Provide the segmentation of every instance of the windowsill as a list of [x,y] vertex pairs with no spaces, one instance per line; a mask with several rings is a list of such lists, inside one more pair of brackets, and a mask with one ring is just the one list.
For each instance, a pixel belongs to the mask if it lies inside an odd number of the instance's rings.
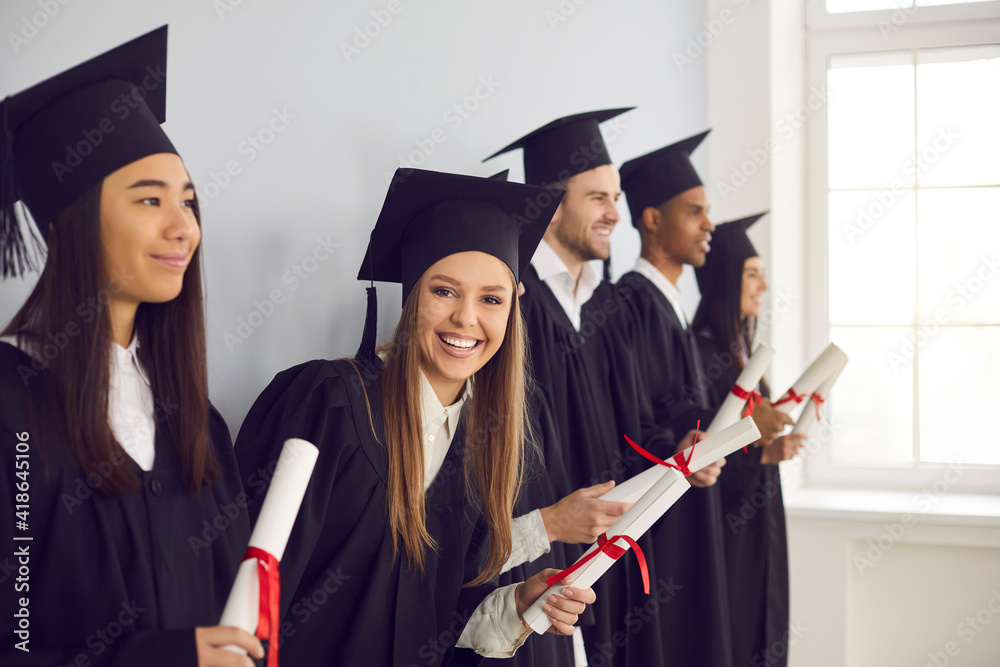
[[784,491],[784,503],[787,515],[791,518],[876,522],[897,521],[904,515],[913,515],[921,525],[974,526],[979,527],[1000,528],[1000,495],[946,493],[936,496],[931,493],[919,493],[915,492],[803,487]]

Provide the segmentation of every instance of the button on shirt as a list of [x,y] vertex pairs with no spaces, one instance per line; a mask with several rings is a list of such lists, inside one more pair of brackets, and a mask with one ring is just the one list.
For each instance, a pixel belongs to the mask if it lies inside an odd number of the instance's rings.
[[[522,622],[517,613],[514,594],[517,584],[508,586],[499,588],[488,595],[472,614],[457,643],[457,647],[474,649],[481,656],[493,658],[510,658],[532,632]],[[421,418],[425,464],[424,487],[426,492],[440,470],[452,442],[465,401],[471,394],[471,384],[467,381],[458,400],[450,406],[443,406],[423,372],[420,375],[421,398]]]
[[563,261],[544,239],[537,248],[531,262],[539,277],[551,290],[569,318],[575,329],[579,331],[581,324],[581,307],[590,300],[601,281],[602,275],[590,261],[584,264],[579,281],[575,281]]
[[688,329],[688,321],[684,313],[681,301],[681,293],[678,287],[673,283],[658,269],[654,265],[640,256],[633,270],[642,275],[648,279],[661,291],[673,308],[677,315],[684,329]]

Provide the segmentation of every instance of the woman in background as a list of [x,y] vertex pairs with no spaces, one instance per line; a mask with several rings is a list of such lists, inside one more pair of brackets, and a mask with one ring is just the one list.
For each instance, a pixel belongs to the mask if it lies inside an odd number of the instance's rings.
[[[766,380],[757,388],[764,398],[752,415],[763,437],[753,447],[730,455],[719,479],[724,525],[724,538],[735,667],[755,667],[759,664],[785,664],[786,651],[771,652],[782,641],[788,625],[788,573],[785,522],[778,462],[792,458],[804,444],[804,434],[779,435],[786,425],[793,423],[787,415],[770,407]],[[751,352],[762,295],[767,289],[763,265],[745,231],[763,214],[718,225],[705,264],[695,270],[702,297],[692,325],[701,349],[713,406],[717,409],[733,387]],[[757,499],[762,496],[766,499],[762,507]]]

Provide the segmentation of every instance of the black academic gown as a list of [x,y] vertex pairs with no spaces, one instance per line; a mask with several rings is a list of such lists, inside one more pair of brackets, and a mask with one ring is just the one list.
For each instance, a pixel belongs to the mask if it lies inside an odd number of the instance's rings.
[[[531,359],[536,382],[547,390],[552,401],[557,433],[571,490],[613,479],[619,483],[646,468],[646,461],[627,445],[623,436],[628,435],[650,450],[663,456],[662,443],[669,439],[660,435],[643,408],[645,398],[640,395],[630,319],[613,286],[604,280],[582,309],[580,332],[575,329],[549,287],[539,279],[534,267],[529,267],[522,280],[526,290],[521,303],[529,338]],[[650,621],[659,611],[660,603],[654,600],[658,582],[652,543],[648,534],[638,541],[647,558],[654,597],[643,595],[641,575],[633,552],[620,559],[594,587],[598,600],[593,607],[595,623],[581,624],[590,665],[664,665],[666,652],[657,623]]]
[[481,572],[488,546],[488,529],[480,514],[466,500],[463,471],[464,415],[441,469],[426,494],[426,527],[438,546],[437,553],[429,552],[423,576],[406,565],[404,553],[394,559],[386,506],[387,462],[380,383],[381,365],[369,372],[359,364],[360,377],[350,362],[317,360],[280,372],[254,403],[237,437],[236,454],[250,499],[251,521],[255,521],[284,441],[292,436],[308,440],[319,448],[318,459],[281,563],[281,615],[280,658],[284,666],[355,665],[362,667],[409,667],[413,665],[479,665],[481,658],[471,650],[454,648],[472,612],[495,587],[495,582],[471,588],[462,587]]
[[[669,643],[668,658],[671,665],[708,665],[730,667],[732,663],[729,639],[731,633],[725,561],[720,489],[717,483],[711,487],[689,489],[652,529],[659,576],[673,583],[672,597],[658,616],[664,638]],[[692,333],[684,328],[669,301],[653,283],[636,271],[623,275],[616,286],[634,319],[637,334],[636,349],[657,423],[667,427],[681,439],[701,419],[701,428],[706,429],[715,413],[708,405],[706,386],[702,373],[699,349]]]
[[[514,508],[513,516],[522,516],[534,510],[552,505],[571,492],[566,476],[548,398],[542,388],[536,388],[531,401],[532,428],[536,437],[533,444],[526,445],[524,473],[521,489]],[[484,659],[482,667],[574,667],[572,637],[548,634],[529,638],[511,659]],[[556,542],[550,544],[550,551],[531,561],[514,567],[500,576],[499,585],[504,586],[521,582],[546,568],[562,569],[573,563],[582,551],[578,546]],[[577,624],[594,622],[590,606]]]
[[[124,454],[114,460],[133,469],[142,485],[136,490],[107,496],[97,490],[108,461],[82,472],[54,426],[61,417],[46,410],[38,376],[25,383],[17,372],[19,364],[31,369],[31,358],[11,345],[0,343],[0,540],[5,545],[0,576],[0,637],[0,664],[14,666],[94,665],[121,667],[140,665],[197,666],[193,627],[217,625],[249,536],[249,522],[228,430],[219,413],[212,409],[208,426],[221,472],[217,479],[197,493],[187,492],[175,450],[166,429],[157,429],[154,468],[146,473]],[[16,649],[15,616],[21,596],[29,599],[29,654]],[[29,498],[26,515],[16,515],[20,479],[16,474],[27,472]],[[18,465],[17,434],[28,432],[29,454],[27,468]],[[25,561],[15,554],[24,548],[29,552]],[[29,527],[23,531],[16,522],[23,519]],[[15,537],[31,537],[31,541],[14,541]],[[37,418],[29,421],[29,405]]]
[[[719,481],[729,587],[734,667],[783,666],[787,664],[786,651],[774,649],[783,643],[789,620],[788,561],[784,510],[778,465],[761,464],[762,448],[748,446],[746,454],[741,450],[729,456]],[[697,336],[704,359],[711,360],[713,371],[710,375],[712,405],[719,406],[731,390],[741,370],[731,352],[727,353],[709,331],[702,330]],[[762,396],[767,397],[767,386],[760,386]]]

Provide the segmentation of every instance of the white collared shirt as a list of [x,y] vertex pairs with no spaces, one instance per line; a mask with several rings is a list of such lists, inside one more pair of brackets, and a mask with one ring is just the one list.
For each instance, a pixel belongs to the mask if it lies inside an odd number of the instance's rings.
[[681,301],[681,293],[678,287],[673,283],[658,269],[654,265],[640,256],[633,270],[642,275],[648,279],[660,290],[670,303],[678,317],[685,331],[688,327],[688,321],[683,309]]
[[594,262],[585,262],[579,280],[575,281],[563,261],[544,239],[537,248],[531,260],[531,264],[535,269],[540,279],[548,285],[569,318],[575,329],[579,331],[581,324],[581,316],[582,306],[590,300],[602,279],[602,273],[594,267]]
[[[517,612],[514,594],[517,584],[495,589],[486,597],[471,615],[457,643],[457,647],[474,649],[481,656],[493,658],[510,658],[532,632],[526,629]],[[467,380],[459,399],[451,406],[443,406],[423,372],[421,371],[420,390],[421,419],[425,466],[424,485],[425,491],[430,487],[441,468],[454,437],[465,401],[471,394],[471,383]]]
[[[150,381],[137,356],[138,338],[134,336],[128,347],[124,348],[116,343],[112,343],[109,368],[110,379],[108,401],[108,421],[115,438],[129,456],[145,471],[153,469],[155,454],[155,405]],[[0,340],[15,346],[31,356],[40,358],[30,338],[23,338],[24,345],[19,345],[17,336],[3,336]]]

